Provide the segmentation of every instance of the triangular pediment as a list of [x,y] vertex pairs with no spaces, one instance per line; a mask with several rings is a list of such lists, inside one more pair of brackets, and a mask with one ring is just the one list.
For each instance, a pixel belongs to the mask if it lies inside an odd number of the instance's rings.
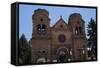
[[53,28],[58,29],[67,29],[67,25],[65,21],[61,18],[60,18],[53,27]]

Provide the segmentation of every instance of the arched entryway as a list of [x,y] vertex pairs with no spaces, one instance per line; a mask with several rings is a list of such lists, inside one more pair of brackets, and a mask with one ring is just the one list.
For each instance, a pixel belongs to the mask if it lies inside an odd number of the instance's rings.
[[69,57],[68,53],[68,49],[65,47],[61,47],[57,49],[57,61],[60,62],[67,62],[68,60],[68,55]]

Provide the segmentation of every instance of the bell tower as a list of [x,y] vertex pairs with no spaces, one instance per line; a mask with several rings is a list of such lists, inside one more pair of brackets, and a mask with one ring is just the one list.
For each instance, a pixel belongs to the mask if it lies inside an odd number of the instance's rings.
[[[36,10],[35,10],[33,15],[32,16],[33,29],[32,32],[32,63],[38,63],[39,59],[44,58],[44,62],[51,59],[49,59],[50,57],[50,20],[48,11],[44,9],[38,9]],[[40,54],[42,55],[39,55]]]
[[71,26],[72,30],[72,38],[73,42],[72,40],[73,46],[73,51],[74,49],[73,53],[74,51],[74,56],[75,60],[82,60],[86,58],[87,51],[86,50],[86,42],[87,44],[86,40],[85,29],[85,24],[84,20],[83,20],[81,15],[78,13],[74,13],[70,15],[68,24]]
[[46,33],[44,34],[49,33],[50,29],[49,23],[50,25],[50,20],[48,11],[47,11],[44,9],[37,9],[36,11],[35,9],[33,16],[32,15],[33,27],[33,33],[41,34]]
[[78,13],[74,13],[70,15],[69,19],[69,23],[72,27],[73,36],[74,35],[79,37],[80,36],[85,36],[85,24],[84,20],[83,20],[81,15]]

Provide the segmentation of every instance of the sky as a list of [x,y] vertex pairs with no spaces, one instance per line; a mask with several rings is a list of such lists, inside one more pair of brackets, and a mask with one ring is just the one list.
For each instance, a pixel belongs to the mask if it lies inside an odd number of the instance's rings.
[[62,17],[67,24],[68,22],[69,16],[73,13],[80,13],[81,14],[83,19],[85,22],[85,31],[87,35],[87,25],[91,18],[94,18],[92,19],[96,20],[96,9],[92,8],[85,8],[71,7],[66,7],[52,6],[48,6],[38,5],[34,5],[20,4],[19,7],[19,36],[20,38],[23,33],[27,39],[27,40],[31,40],[29,39],[32,38],[32,27],[33,29],[32,24],[33,26],[32,21],[32,14],[34,14],[34,10],[37,10],[38,8],[45,9],[49,12],[49,16],[51,20],[50,22],[50,26],[53,26],[60,18],[61,15]]

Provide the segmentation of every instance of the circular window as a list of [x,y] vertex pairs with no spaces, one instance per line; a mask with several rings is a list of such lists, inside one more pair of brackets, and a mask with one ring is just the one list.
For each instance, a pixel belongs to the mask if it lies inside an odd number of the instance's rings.
[[43,18],[41,18],[40,21],[43,22]]
[[66,38],[65,39],[65,35],[62,34],[58,36],[58,39],[60,43],[61,43],[65,42]]

